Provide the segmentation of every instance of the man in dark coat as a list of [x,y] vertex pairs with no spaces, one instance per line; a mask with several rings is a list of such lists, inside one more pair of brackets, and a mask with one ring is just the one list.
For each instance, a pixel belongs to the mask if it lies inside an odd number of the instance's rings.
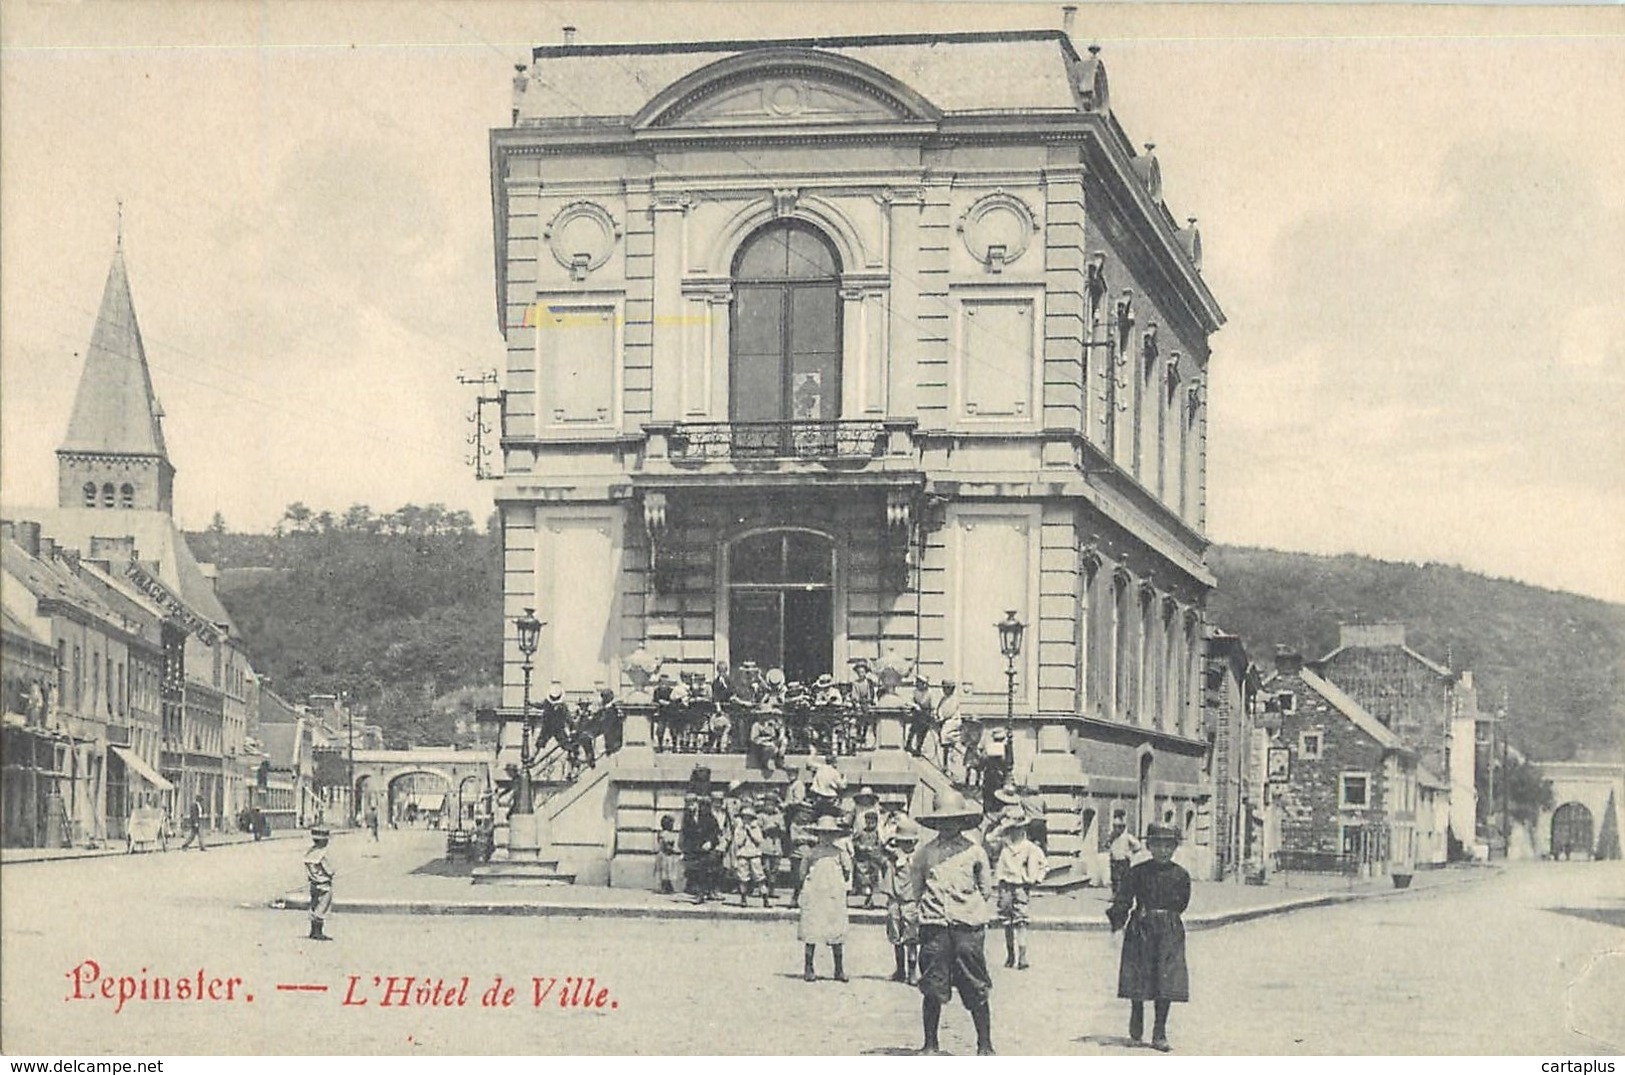
[[569,705],[564,696],[562,685],[556,682],[550,686],[549,693],[538,707],[540,714],[540,736],[535,749],[535,756],[539,758],[546,753],[551,743],[568,750],[571,742],[571,715]]
[[685,891],[699,903],[714,896],[715,876],[709,861],[717,849],[721,830],[708,803],[697,794],[691,793],[686,796],[679,838],[679,847],[683,857],[685,870]]
[[596,721],[599,733],[603,736],[605,756],[613,755],[620,750],[624,742],[624,713],[618,703],[613,690],[606,687],[600,689],[600,698]]

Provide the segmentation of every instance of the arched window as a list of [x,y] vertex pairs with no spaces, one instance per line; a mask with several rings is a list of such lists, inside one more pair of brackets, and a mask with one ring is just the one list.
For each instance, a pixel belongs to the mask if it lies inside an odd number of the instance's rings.
[[84,506],[94,508],[97,503],[97,490],[96,485],[92,482],[86,482],[83,488],[84,500]]
[[115,507],[115,491],[112,483],[105,483],[102,487],[102,503],[104,507],[109,508]]
[[120,495],[121,507],[127,509],[133,509],[134,493],[134,487],[129,483],[125,483],[121,486]]
[[734,292],[730,378],[730,418],[736,422],[768,422],[834,420],[841,415],[841,330],[838,257],[829,240],[807,225],[787,220],[759,230],[742,245],[734,261]]

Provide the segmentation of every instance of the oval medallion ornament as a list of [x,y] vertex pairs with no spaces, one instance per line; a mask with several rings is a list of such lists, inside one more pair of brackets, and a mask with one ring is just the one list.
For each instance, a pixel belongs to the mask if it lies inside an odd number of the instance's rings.
[[621,228],[604,208],[592,202],[580,201],[564,206],[544,229],[543,238],[556,261],[571,272],[572,279],[581,280],[608,260],[622,234]]
[[984,196],[974,203],[959,221],[958,228],[968,252],[990,272],[999,273],[1005,265],[1015,262],[1025,253],[1038,226],[1030,209],[1021,199],[1001,191]]

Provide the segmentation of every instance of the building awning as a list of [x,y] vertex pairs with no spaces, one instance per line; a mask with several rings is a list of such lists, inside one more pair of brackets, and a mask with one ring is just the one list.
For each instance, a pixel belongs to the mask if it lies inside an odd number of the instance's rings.
[[155,788],[162,791],[174,790],[174,785],[156,771],[137,754],[130,749],[118,746],[111,746],[110,749],[123,760],[127,767],[135,772]]
[[419,810],[436,811],[440,809],[446,796],[442,793],[418,793],[413,797]]

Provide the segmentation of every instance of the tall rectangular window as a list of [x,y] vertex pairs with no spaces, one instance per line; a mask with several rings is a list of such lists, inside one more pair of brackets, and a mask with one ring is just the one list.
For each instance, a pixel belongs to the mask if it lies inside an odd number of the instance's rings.
[[1341,776],[1339,803],[1342,808],[1363,809],[1369,805],[1370,791],[1370,778],[1368,773],[1345,772]]

